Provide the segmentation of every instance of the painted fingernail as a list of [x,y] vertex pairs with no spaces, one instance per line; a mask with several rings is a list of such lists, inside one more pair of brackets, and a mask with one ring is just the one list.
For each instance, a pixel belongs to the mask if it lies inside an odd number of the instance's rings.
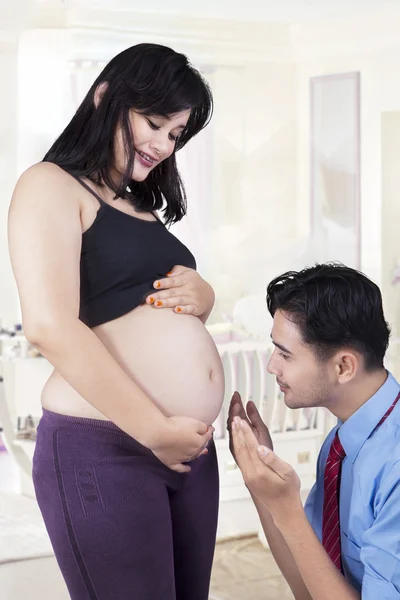
[[170,272],[167,273],[167,276],[169,276],[173,274],[171,270]]
[[159,300],[155,302],[155,306],[157,307],[161,307],[163,305],[161,301]]
[[149,303],[152,304],[154,303],[155,299],[152,297],[149,298]]
[[240,427],[240,421],[241,421],[239,417],[234,417],[233,423],[234,421],[234,423],[237,428]]
[[262,456],[266,456],[270,453],[270,449],[264,446],[259,446],[257,449],[258,453]]
[[181,307],[177,307],[176,310],[176,312],[180,313],[181,311],[182,313],[182,308]]
[[161,286],[161,284],[159,281],[155,283],[155,287],[158,288],[162,287]]

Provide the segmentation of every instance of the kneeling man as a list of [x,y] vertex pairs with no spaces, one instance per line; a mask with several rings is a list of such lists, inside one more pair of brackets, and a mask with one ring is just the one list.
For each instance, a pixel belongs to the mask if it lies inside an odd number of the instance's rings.
[[324,407],[337,417],[338,423],[323,442],[317,465],[317,479],[304,508],[300,496],[300,481],[295,471],[275,454],[269,432],[252,401],[247,404],[247,415],[237,392],[232,399],[228,420],[231,448],[258,511],[271,551],[297,600],[394,600],[400,597],[400,385],[384,367],[383,362],[389,339],[389,329],[383,313],[380,289],[362,273],[341,265],[322,264],[296,272],[289,272],[271,281],[267,291],[267,306],[273,318],[272,339],[275,348],[268,365],[268,372],[275,376],[289,408]]

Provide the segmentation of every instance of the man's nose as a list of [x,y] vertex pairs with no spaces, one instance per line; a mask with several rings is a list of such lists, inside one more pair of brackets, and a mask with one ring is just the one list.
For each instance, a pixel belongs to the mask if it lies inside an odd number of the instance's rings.
[[273,353],[268,362],[267,367],[267,372],[271,374],[272,375],[278,375],[278,371],[274,357],[274,353]]

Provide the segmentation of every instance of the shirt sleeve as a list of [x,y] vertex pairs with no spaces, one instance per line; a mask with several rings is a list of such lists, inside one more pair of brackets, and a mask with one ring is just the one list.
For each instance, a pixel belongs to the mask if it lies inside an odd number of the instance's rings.
[[373,509],[376,515],[373,525],[363,533],[360,559],[364,567],[364,574],[362,582],[362,600],[398,600],[400,596],[400,462],[396,462],[392,467],[388,475],[384,477],[375,498]]
[[307,499],[304,506],[304,510],[307,518],[312,527],[313,525],[314,507],[316,496],[317,486],[316,482],[312,488],[308,495]]

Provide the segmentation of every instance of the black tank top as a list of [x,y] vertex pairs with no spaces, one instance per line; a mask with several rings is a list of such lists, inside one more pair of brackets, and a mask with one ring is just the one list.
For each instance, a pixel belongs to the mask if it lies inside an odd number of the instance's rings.
[[156,280],[164,277],[176,264],[196,269],[195,258],[186,246],[170,233],[161,220],[147,221],[125,213],[107,203],[79,178],[74,178],[99,200],[100,206],[93,224],[83,233],[80,266],[80,311],[79,318],[91,328],[117,318],[129,312],[144,302],[147,296],[155,291],[153,285]]

